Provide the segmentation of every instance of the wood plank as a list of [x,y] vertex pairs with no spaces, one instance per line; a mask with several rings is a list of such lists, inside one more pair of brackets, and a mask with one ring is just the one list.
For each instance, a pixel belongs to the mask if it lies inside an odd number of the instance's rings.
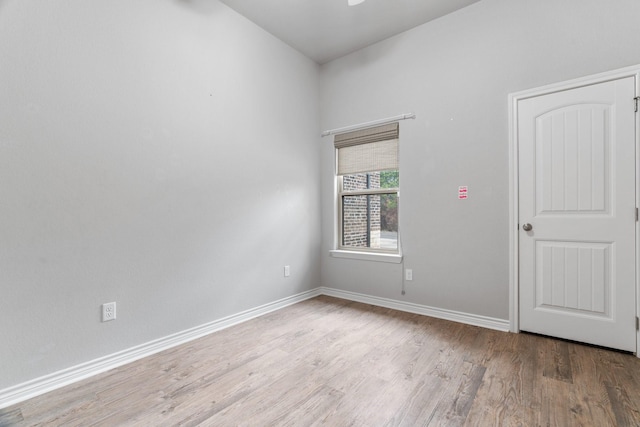
[[384,425],[389,427],[393,426],[406,427],[410,427],[421,424],[424,420],[428,420],[442,399],[445,398],[444,385],[445,380],[437,377],[432,377],[427,380],[416,380],[416,384],[409,394],[409,398],[400,406],[394,416]]
[[[274,425],[283,426],[313,426],[321,424],[321,420],[324,420],[326,416],[340,401],[345,394],[329,387],[321,386],[312,393],[300,401],[289,411],[284,413],[273,421]],[[262,422],[261,418],[258,423]]]
[[616,421],[616,425],[623,426],[640,426],[640,413],[637,409],[638,395],[634,395],[633,398],[630,397],[628,391],[623,387],[615,385],[609,383],[605,383],[605,387],[607,392]]
[[109,414],[102,421],[112,425],[119,425],[127,421],[151,421],[155,424],[180,425],[190,425],[195,421],[229,407],[249,394],[266,386],[273,381],[273,377],[282,371],[281,366],[287,361],[288,353],[276,349],[258,358],[243,364],[221,375],[215,374],[210,377],[202,377],[197,386],[189,386],[187,390],[179,389],[171,393],[162,393],[160,402],[148,408],[118,405],[119,410],[117,414]]
[[573,375],[571,366],[571,362],[568,349],[569,343],[558,340],[550,340],[548,344],[545,361],[543,376],[551,378],[569,383],[573,383]]
[[526,426],[532,424],[533,412],[527,404],[534,387],[529,388],[531,383],[534,379],[534,372],[536,368],[535,353],[525,346],[521,348],[513,346],[515,335],[495,333],[492,338],[492,342],[487,348],[487,355],[483,358],[486,365],[486,370],[481,388],[479,389],[472,407],[465,422],[465,426],[484,426],[488,425],[511,426]]
[[574,388],[571,392],[571,411],[575,425],[588,425],[592,423],[602,426],[611,426],[616,425],[615,417],[611,403],[608,397],[604,382],[600,378],[598,371],[601,369],[599,361],[600,357],[596,349],[574,344],[570,346],[570,352],[573,369],[573,380]]
[[537,425],[548,426],[567,426],[571,425],[570,420],[573,418],[571,413],[569,397],[572,385],[569,383],[546,377],[542,377],[540,385],[541,389],[541,407],[539,413],[538,421]]
[[20,423],[20,422],[24,421],[24,417],[22,416],[22,412],[19,408],[11,410],[4,410],[0,409],[0,426],[9,426]]
[[430,416],[425,425],[438,426],[442,425],[453,426],[461,426],[465,424],[468,415],[474,402],[477,392],[482,383],[486,368],[482,366],[472,364],[468,362],[464,362],[464,372],[454,393],[452,393],[449,399],[441,400],[438,405]]
[[[331,426],[349,425],[370,426],[383,426],[392,420],[397,412],[397,408],[401,407],[410,397],[410,393],[414,388],[409,381],[408,385],[402,381],[390,382],[373,374],[368,375],[358,384],[346,391],[343,398],[332,412],[323,419],[323,424]],[[367,406],[362,404],[368,402]]]

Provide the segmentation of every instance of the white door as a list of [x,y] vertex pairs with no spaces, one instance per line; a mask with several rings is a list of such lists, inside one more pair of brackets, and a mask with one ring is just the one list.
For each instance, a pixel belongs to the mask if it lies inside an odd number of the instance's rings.
[[635,352],[636,348],[635,301],[635,161],[635,77],[629,77],[520,100],[518,104],[519,232],[519,297],[520,329],[527,331]]

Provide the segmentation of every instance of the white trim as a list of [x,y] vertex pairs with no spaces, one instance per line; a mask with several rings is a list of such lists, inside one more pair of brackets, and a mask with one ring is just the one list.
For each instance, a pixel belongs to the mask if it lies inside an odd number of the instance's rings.
[[[519,299],[518,252],[519,240],[517,226],[519,217],[518,206],[518,145],[517,134],[518,102],[525,99],[585,86],[592,85],[628,77],[634,77],[636,84],[636,96],[640,96],[640,64],[624,68],[531,89],[510,94],[508,98],[509,104],[509,182],[510,195],[509,242],[510,246],[509,261],[509,317],[510,331],[519,333],[519,318],[518,303]],[[640,316],[640,226],[636,222],[636,316]],[[636,114],[636,183],[640,182],[640,120]],[[636,356],[640,358],[640,331],[637,331],[636,346]],[[640,186],[636,185],[636,206],[640,206]]]
[[320,136],[324,137],[355,130],[365,129],[370,127],[396,122],[402,120],[415,119],[416,115],[413,113],[406,113],[396,116],[367,122],[343,127],[335,129],[323,131]]
[[[640,317],[640,222],[636,220],[636,317]],[[635,129],[636,133],[636,209],[640,204],[640,182],[640,114],[636,113],[636,125]],[[635,96],[640,98],[640,66],[634,69],[636,70],[635,80],[636,90]],[[636,357],[640,358],[640,329],[637,329],[636,334]]]
[[348,250],[329,250],[330,256],[335,258],[352,259],[368,261],[382,262],[400,264],[403,258],[402,254],[393,253],[375,252],[352,251]]
[[509,149],[509,249],[509,330],[515,333],[519,332],[519,288],[518,284],[519,272],[519,253],[518,228],[519,212],[518,208],[519,194],[518,190],[519,184],[517,131],[517,102],[520,99],[513,95],[509,95],[509,136],[510,140]]
[[362,294],[332,288],[320,287],[321,294],[334,297],[402,311],[466,324],[505,332],[509,332],[509,321],[500,319],[433,307],[429,306]]
[[616,80],[627,77],[635,77],[640,70],[640,64],[620,69],[582,77],[570,80],[521,91],[510,94],[509,97],[518,101],[525,99],[567,90],[601,83],[609,81]]
[[320,289],[316,288],[229,316],[174,334],[97,359],[50,374],[0,391],[0,409],[7,407],[109,370],[205,336],[212,333],[241,323],[296,303],[321,295]]

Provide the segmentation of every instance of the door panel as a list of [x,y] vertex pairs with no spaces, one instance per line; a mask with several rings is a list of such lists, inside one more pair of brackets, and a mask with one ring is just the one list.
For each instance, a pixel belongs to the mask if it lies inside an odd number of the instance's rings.
[[536,143],[537,206],[537,213],[567,213],[571,214],[584,213],[605,213],[610,203],[610,135],[606,130],[610,128],[610,106],[598,105],[580,105],[549,112],[536,119],[536,132],[538,139]]
[[536,307],[545,308],[569,315],[585,314],[611,318],[611,260],[612,244],[589,242],[566,242],[544,241],[538,240],[536,254]]
[[[636,350],[635,315],[635,117],[633,105],[635,94],[635,78],[630,77],[525,99],[518,101],[519,210],[520,298],[520,329],[630,351]],[[531,224],[532,230],[524,231],[522,224]]]

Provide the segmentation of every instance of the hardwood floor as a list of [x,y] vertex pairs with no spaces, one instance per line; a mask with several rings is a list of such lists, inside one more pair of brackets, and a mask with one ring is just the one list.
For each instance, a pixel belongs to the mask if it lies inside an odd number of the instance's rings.
[[8,408],[0,411],[0,426],[64,425],[69,426],[193,426],[197,425],[214,426],[309,426],[316,425],[339,426],[640,426],[640,359],[630,355],[527,334],[510,334],[323,296],[311,299]]

